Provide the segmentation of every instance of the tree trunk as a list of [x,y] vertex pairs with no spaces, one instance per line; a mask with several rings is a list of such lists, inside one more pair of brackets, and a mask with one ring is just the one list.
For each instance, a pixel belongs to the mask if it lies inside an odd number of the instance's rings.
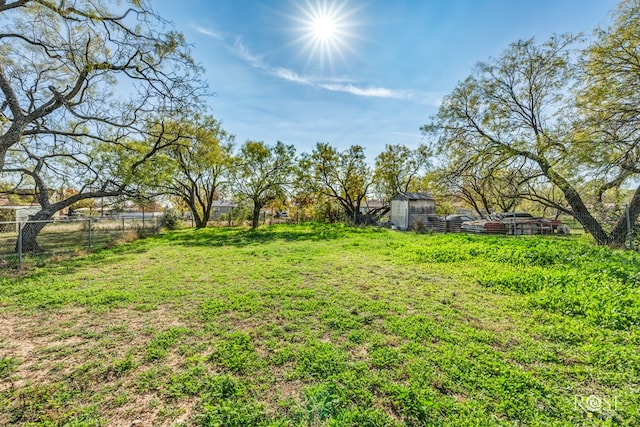
[[199,215],[192,212],[193,218],[194,218],[195,228],[197,229],[206,228],[207,224],[207,221]]
[[[202,228],[205,228],[211,218],[211,206],[203,206],[202,223]],[[220,219],[219,217],[218,220]]]
[[205,228],[207,224],[207,215],[200,215],[195,201],[192,199],[183,197],[183,200],[187,205],[191,213],[196,230],[197,229]]
[[342,206],[344,215],[346,216],[346,220],[355,222],[355,218],[356,210],[355,206],[348,200],[344,199],[339,201]]
[[[34,253],[43,252],[43,249],[39,245],[36,239],[40,232],[44,227],[47,224],[43,222],[28,222],[23,225],[21,236],[22,238],[22,253]],[[16,241],[16,253],[18,250],[18,245]]]
[[628,230],[627,218],[626,217],[626,211],[620,216],[609,235],[609,238],[607,243],[609,246],[620,247],[624,246],[629,232],[633,232],[633,226],[640,215],[640,187],[638,187],[635,192],[628,206],[630,219],[632,230]]
[[5,160],[7,151],[10,147],[1,139],[0,140],[0,169],[1,171],[4,167]]
[[550,167],[548,163],[540,159],[536,159],[544,175],[562,191],[567,202],[571,208],[573,217],[582,225],[588,233],[592,235],[598,245],[610,245],[609,237],[600,223],[592,216],[578,192],[575,189],[568,181],[558,174]]
[[[39,245],[37,241],[38,235],[47,223],[46,221],[51,220],[53,214],[46,211],[40,211],[34,215],[32,219],[25,223],[22,228],[21,238],[22,240],[22,249],[23,253],[31,252],[33,253],[42,252],[43,250]],[[18,251],[18,243],[17,240],[15,250]]]
[[592,235],[598,245],[609,245],[609,237],[601,225],[591,214],[576,191],[572,187],[567,189],[561,187],[561,189],[565,195],[567,202],[571,208],[575,219],[583,226],[588,233]]
[[254,201],[254,206],[252,216],[252,229],[256,229],[259,225],[260,209],[261,211],[262,206]]
[[203,215],[201,216],[195,206],[191,208],[191,212],[193,220],[194,220],[196,230],[197,229],[206,228],[207,224],[208,220],[207,222],[206,216]]

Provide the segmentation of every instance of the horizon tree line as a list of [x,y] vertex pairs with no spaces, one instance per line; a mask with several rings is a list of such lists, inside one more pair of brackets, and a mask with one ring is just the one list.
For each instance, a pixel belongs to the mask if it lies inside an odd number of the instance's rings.
[[[193,213],[198,228],[206,225],[214,198],[226,193],[252,202],[254,228],[261,208],[278,200],[290,199],[304,207],[327,202],[339,207],[347,218],[355,218],[369,196],[387,201],[396,193],[425,188],[452,201],[465,203],[482,216],[496,210],[511,210],[527,204],[574,217],[599,245],[622,246],[627,236],[627,218],[636,225],[640,212],[640,98],[640,0],[622,0],[608,28],[595,30],[593,36],[555,35],[541,44],[532,39],[513,42],[500,56],[483,61],[445,97],[437,113],[421,128],[428,142],[415,148],[390,144],[368,164],[363,145],[354,144],[342,151],[326,142],[317,142],[312,151],[296,157],[295,147],[279,142],[245,141],[236,151],[234,137],[208,114],[203,99],[209,93],[199,65],[193,60],[184,37],[154,11],[148,1],[131,0],[113,4],[100,0],[68,2],[15,0],[0,3],[0,46],[4,56],[0,68],[0,168],[4,184],[33,186],[41,210],[33,218],[46,221],[59,211],[87,200],[107,197],[141,199],[165,193],[181,199]],[[35,221],[24,226],[22,238],[26,250],[38,251],[37,236],[45,223]],[[56,188],[74,188],[78,191],[57,199],[52,198]]]

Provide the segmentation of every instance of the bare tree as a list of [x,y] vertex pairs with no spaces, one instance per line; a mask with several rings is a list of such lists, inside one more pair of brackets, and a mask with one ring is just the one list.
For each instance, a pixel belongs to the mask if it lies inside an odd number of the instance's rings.
[[[17,0],[0,4],[0,51],[3,59],[0,65],[0,167],[5,177],[16,182],[26,176],[36,189],[42,210],[34,217],[47,220],[58,210],[82,199],[122,194],[132,190],[131,179],[153,155],[167,145],[167,140],[147,132],[154,116],[169,116],[187,111],[204,91],[204,85],[199,79],[200,70],[190,57],[188,48],[181,34],[177,33],[143,1],[107,2],[100,0]],[[64,184],[81,190],[70,199],[54,201],[48,199],[52,189]],[[35,236],[39,230],[25,226],[25,242],[32,242],[36,250]],[[113,175],[116,160],[128,166],[117,165],[118,175]]]

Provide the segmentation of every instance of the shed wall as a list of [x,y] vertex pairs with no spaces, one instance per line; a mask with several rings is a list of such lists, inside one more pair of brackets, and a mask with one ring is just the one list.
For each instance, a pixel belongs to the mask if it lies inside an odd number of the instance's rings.
[[435,200],[412,200],[408,202],[410,207],[409,210],[410,214],[427,215],[435,215]]
[[390,221],[392,225],[398,228],[403,230],[408,228],[408,202],[405,200],[391,200],[391,204]]

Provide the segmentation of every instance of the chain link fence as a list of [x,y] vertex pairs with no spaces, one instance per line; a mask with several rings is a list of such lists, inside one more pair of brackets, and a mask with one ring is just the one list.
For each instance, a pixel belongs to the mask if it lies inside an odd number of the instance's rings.
[[[119,243],[134,240],[140,236],[154,234],[159,231],[161,224],[161,217],[146,218],[136,217],[122,217],[113,219],[91,218],[85,218],[43,221],[11,222],[0,222],[0,269],[21,269],[27,264],[37,263],[46,258],[69,255],[85,251],[102,248]],[[28,223],[39,223],[44,225],[36,239],[38,251],[26,251],[21,236],[21,232]]]

